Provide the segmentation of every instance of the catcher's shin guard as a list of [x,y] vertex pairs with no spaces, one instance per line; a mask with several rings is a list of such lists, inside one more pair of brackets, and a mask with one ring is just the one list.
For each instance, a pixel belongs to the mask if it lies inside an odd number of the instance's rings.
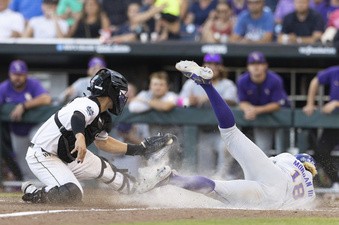
[[42,189],[36,189],[34,192],[30,193],[25,193],[22,197],[23,200],[27,202],[36,203],[50,203],[63,204],[80,203],[82,199],[82,193],[79,187],[73,183],[67,183],[65,184],[60,186],[56,186],[52,188],[48,191],[46,191],[44,186]]
[[136,180],[133,176],[129,175],[127,170],[119,169],[110,163],[109,163],[107,159],[100,157],[102,164],[101,172],[99,176],[96,178],[106,184],[114,190],[121,193],[126,194],[131,194],[135,192],[135,187],[134,187]]

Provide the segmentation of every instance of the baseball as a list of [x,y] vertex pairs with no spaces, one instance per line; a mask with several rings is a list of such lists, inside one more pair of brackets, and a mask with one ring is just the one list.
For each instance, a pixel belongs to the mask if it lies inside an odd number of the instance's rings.
[[165,144],[169,145],[173,143],[173,139],[172,138]]

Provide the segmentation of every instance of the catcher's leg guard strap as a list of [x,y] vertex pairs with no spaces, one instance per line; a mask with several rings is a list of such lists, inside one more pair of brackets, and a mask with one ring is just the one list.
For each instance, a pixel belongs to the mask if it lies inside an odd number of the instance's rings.
[[121,170],[117,168],[106,160],[105,158],[100,158],[102,163],[102,167],[101,172],[98,177],[98,179],[114,189],[114,190],[122,193],[129,194],[133,192],[134,188],[133,188],[135,180],[134,177],[131,176],[127,174],[127,170]]

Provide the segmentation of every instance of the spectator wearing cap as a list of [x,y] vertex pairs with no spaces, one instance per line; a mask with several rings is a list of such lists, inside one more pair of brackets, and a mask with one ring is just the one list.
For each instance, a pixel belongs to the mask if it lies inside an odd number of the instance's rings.
[[11,140],[16,159],[17,162],[23,175],[23,179],[26,180],[31,179],[35,177],[30,171],[25,160],[26,151],[30,143],[32,136],[36,130],[37,124],[22,122],[22,119],[25,112],[29,110],[41,106],[51,104],[51,98],[47,91],[43,87],[39,80],[28,77],[28,69],[26,63],[21,60],[16,60],[11,62],[9,69],[9,78],[0,84],[0,105],[5,104],[11,104],[15,105],[9,116],[11,121],[9,125],[10,127],[10,132]]
[[[231,174],[230,169],[232,161],[227,152],[218,133],[218,126],[199,126],[197,149],[197,167],[198,173],[208,176],[214,176],[217,178],[231,178]],[[227,70],[223,65],[223,60],[221,54],[206,54],[203,59],[203,65],[212,69],[214,74],[212,81],[213,85],[223,98],[229,105],[234,106],[237,104],[237,89],[234,82],[227,78]],[[191,79],[185,81],[179,96],[178,106],[202,108],[209,108],[211,107],[206,94],[202,88],[194,83]]]
[[57,15],[56,11],[58,3],[58,0],[43,0],[41,7],[43,12],[43,15],[31,18],[28,22],[26,29],[23,35],[25,37],[31,37],[40,39],[51,38],[62,38],[66,37],[69,28],[66,20],[62,19]]
[[255,43],[259,44],[264,43],[270,43],[273,41],[274,25],[274,19],[273,14],[270,9],[266,8],[264,0],[247,0],[247,9],[242,12],[238,16],[233,33],[230,39],[230,42],[237,43]]
[[87,89],[89,86],[91,78],[101,69],[106,67],[106,63],[103,57],[99,56],[94,56],[88,61],[87,76],[78,79],[70,86],[64,91],[61,94],[58,99],[59,104],[64,104],[73,99],[77,97],[85,96],[89,96],[91,94],[90,93]]
[[[273,113],[274,112],[280,110],[280,108],[289,106],[286,92],[284,89],[283,82],[280,76],[276,73],[268,69],[268,64],[263,53],[258,51],[249,53],[247,61],[247,72],[242,74],[237,82],[239,103],[240,108],[244,113],[245,120],[254,120],[261,114]],[[270,155],[270,151],[273,147],[273,140],[276,129],[267,128],[253,127],[254,142],[268,155]]]
[[6,39],[7,38],[20,37],[22,34],[24,30],[25,26],[25,21],[23,17],[20,13],[12,11],[12,10],[8,8],[8,7],[10,0],[1,0],[2,4],[0,4],[0,40]]

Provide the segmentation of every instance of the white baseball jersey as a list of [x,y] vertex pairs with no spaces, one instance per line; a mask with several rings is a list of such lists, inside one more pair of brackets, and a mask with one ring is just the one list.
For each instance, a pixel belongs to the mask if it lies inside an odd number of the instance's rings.
[[[97,117],[100,112],[99,106],[92,100],[86,97],[80,97],[82,98],[77,98],[61,109],[58,114],[58,117],[61,123],[65,128],[67,130],[71,130],[71,118],[73,115],[74,111],[79,111],[85,116],[86,126],[92,123],[95,118]],[[31,142],[48,152],[57,155],[58,141],[61,136],[59,129],[54,120],[54,115],[52,115],[39,129],[34,136]],[[95,138],[100,139],[107,138],[108,136],[107,132],[103,131]]]
[[226,144],[226,148],[230,153],[239,163],[243,170],[245,179],[243,180],[221,181],[215,181],[216,185],[215,192],[224,199],[226,203],[233,207],[267,209],[281,209],[310,208],[315,197],[312,174],[304,168],[304,166],[292,155],[288,153],[283,153],[275,157],[269,158],[264,154],[262,150],[249,139],[235,126],[225,129],[220,129],[222,138]]
[[[124,178],[123,174],[113,171],[107,162],[104,171],[102,166],[103,162],[100,158],[88,150],[85,156],[83,163],[78,163],[75,161],[67,164],[59,158],[57,154],[58,146],[58,141],[61,136],[59,129],[54,120],[54,114],[41,126],[31,141],[34,145],[29,147],[26,156],[26,160],[30,168],[37,178],[44,184],[47,191],[56,186],[60,186],[70,182],[76,184],[82,192],[83,190],[79,181],[84,180],[97,179],[105,183],[114,190],[118,190],[122,186]],[[61,123],[67,130],[71,130],[71,118],[74,112],[75,111],[79,111],[85,116],[86,126],[92,123],[97,116],[99,115],[100,111],[98,104],[86,97],[77,98],[61,109],[58,113],[58,117]],[[107,131],[103,131],[95,136],[95,140],[104,140],[108,138]],[[113,176],[115,179],[111,180]]]

